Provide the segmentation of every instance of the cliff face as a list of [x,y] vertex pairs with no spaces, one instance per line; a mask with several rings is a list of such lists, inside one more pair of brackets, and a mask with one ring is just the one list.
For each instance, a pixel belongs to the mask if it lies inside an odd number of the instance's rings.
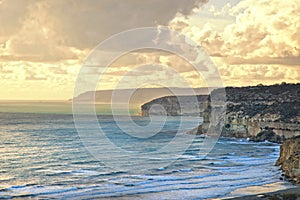
[[282,170],[283,170],[285,176],[293,182],[297,184],[300,184],[300,136],[296,137],[294,137],[286,140],[282,145],[280,149],[280,156],[276,163],[276,165],[280,165]]
[[209,104],[209,96],[207,95],[199,95],[197,96],[181,96],[177,97],[173,96],[169,96],[156,99],[153,100],[146,104],[142,105],[142,115],[144,116],[155,115],[160,115],[177,116],[182,115],[197,116],[201,115],[208,106]]
[[[226,94],[226,111],[225,124],[222,133],[223,136],[249,138],[255,141],[263,141],[267,140],[273,142],[283,142],[280,152],[280,157],[276,163],[281,166],[285,176],[295,183],[300,184],[300,84],[280,84],[282,85],[246,87],[237,88],[229,87],[225,88]],[[147,103],[142,106],[142,114],[147,117],[149,114],[166,115],[199,115],[203,117],[203,124],[191,131],[191,133],[201,134],[206,132],[210,121],[210,115],[211,107],[210,96],[198,96],[198,102],[196,104],[188,99],[192,98],[183,96],[177,97],[172,96],[159,98]],[[199,113],[193,111],[193,106],[197,106],[198,103],[200,109]],[[179,101],[185,105],[180,106]],[[219,92],[217,89],[212,92]],[[183,112],[183,110],[188,110],[188,112]]]
[[[281,142],[284,138],[288,138],[296,135],[300,135],[300,84],[282,84],[280,85],[243,87],[239,88],[229,87],[225,88],[226,94],[226,123],[222,133],[223,136],[232,137],[252,138],[254,140],[258,141],[263,140],[266,138],[273,138],[275,142]],[[198,105],[189,103],[189,96],[182,96],[178,97],[170,96],[156,99],[142,106],[142,113],[145,117],[150,114],[181,115],[197,115],[192,109]],[[200,109],[200,113],[198,115],[202,116],[204,119],[204,127],[208,127],[205,124],[210,122],[210,98],[206,95],[197,96]],[[178,98],[182,102],[188,106],[180,106],[178,102]],[[218,89],[217,89],[212,92],[218,92]],[[271,135],[275,132],[275,136]],[[201,130],[204,132],[207,130]]]
[[[300,84],[280,84],[282,85],[248,87],[238,88],[225,88],[227,100],[226,123],[223,134],[224,136],[247,137],[253,138],[253,140],[259,141],[263,141],[265,137],[260,137],[256,138],[257,135],[267,134],[273,132],[277,135],[287,138],[297,135],[300,135]],[[281,142],[282,138],[277,140],[277,142]],[[272,141],[276,143],[276,140]]]

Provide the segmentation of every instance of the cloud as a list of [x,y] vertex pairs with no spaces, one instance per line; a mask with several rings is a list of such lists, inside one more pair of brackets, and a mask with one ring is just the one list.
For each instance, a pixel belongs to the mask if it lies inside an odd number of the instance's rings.
[[34,80],[32,81],[39,80],[37,81],[47,80],[47,78],[45,77],[39,77],[39,76],[35,74],[31,74],[25,78],[27,79],[25,80]]
[[[0,99],[67,99],[71,97],[73,92],[74,82],[79,69],[80,69],[80,65],[69,62],[65,62],[57,64],[55,66],[51,63],[38,63],[34,62],[12,61],[11,61],[0,64],[0,90],[1,92]],[[6,71],[8,70],[12,73],[6,73],[2,71]]]
[[[225,4],[221,11],[216,11],[214,7],[211,11],[213,15],[225,15],[235,17],[235,21],[228,25],[221,31],[215,29],[210,23],[206,23],[203,27],[193,25],[192,20],[193,16],[184,22],[190,25],[181,30],[197,41],[212,55],[225,57],[229,60],[231,58],[241,58],[247,62],[254,62],[263,61],[263,58],[269,58],[270,63],[282,62],[281,58],[294,59],[299,59],[300,55],[300,17],[298,13],[300,12],[300,5],[299,1],[295,1],[289,2],[277,0],[271,1],[263,0],[259,1],[251,0],[243,0],[233,7],[229,4]],[[198,12],[202,12],[200,9]],[[174,26],[174,24],[169,25]]]
[[154,0],[147,1],[133,0],[122,1],[114,0],[107,0],[95,1],[91,0],[83,1],[78,0],[72,1],[68,0],[58,3],[52,4],[49,9],[52,13],[54,15],[60,19],[61,27],[62,32],[66,34],[67,38],[66,41],[69,45],[81,48],[93,47],[104,39],[112,35],[128,29],[148,26],[167,25],[170,20],[178,13],[185,15],[189,14],[194,8],[198,6],[201,1],[199,0],[189,0],[185,1],[177,0],[164,0],[166,1]]
[[26,15],[27,11],[27,7],[34,1],[30,0],[21,0],[23,1],[15,0],[1,0],[0,3],[0,25],[1,23],[0,30],[0,38],[5,37],[7,37],[18,32],[22,24],[22,18]]
[[[146,1],[136,0],[87,0],[83,1],[77,0],[0,0],[0,89],[2,97],[9,98],[19,95],[27,98],[31,98],[32,91],[48,97],[38,96],[38,98],[71,98],[73,86],[77,74],[83,62],[94,47],[101,42],[112,35],[131,28],[150,26],[161,27],[167,25],[173,30],[180,31],[193,39],[206,50],[215,62],[222,76],[225,85],[271,84],[275,82],[298,82],[300,78],[300,15],[300,5],[299,0],[290,2],[277,0],[272,1],[262,0],[241,0],[235,5],[215,0],[209,1],[207,10],[200,9],[201,5],[207,2],[206,0],[150,0]],[[105,89],[112,88],[127,72],[132,77],[124,86],[129,86],[137,80],[142,82],[147,80],[157,82],[164,80],[174,86],[182,84],[173,74],[159,68],[151,67],[155,64],[160,64],[172,67],[176,70],[187,80],[198,88],[204,81],[184,59],[168,53],[149,50],[132,52],[116,60],[109,68],[101,84]],[[99,72],[104,66],[90,66],[86,73],[92,75]],[[139,65],[149,65],[142,70],[132,70]],[[217,73],[211,72],[212,77],[208,76],[207,79],[214,79]],[[162,34],[161,39],[171,39]],[[125,39],[124,45],[132,42]],[[147,77],[143,80],[143,71]],[[51,94],[46,93],[51,90]]]
[[150,26],[167,25],[170,20],[178,13],[182,15],[187,15],[191,13],[193,9],[198,7],[203,4],[206,0],[163,0],[165,1],[155,0],[144,1],[136,0],[128,0],[124,1],[114,0],[87,0],[83,1],[77,0],[67,0],[63,1],[57,0],[25,0],[21,2],[17,0],[4,0],[0,5],[0,43],[2,48],[0,48],[1,58],[5,60],[13,60],[22,59],[37,62],[53,62],[62,60],[84,58],[89,50],[93,48],[100,42],[116,33],[129,29]]
[[287,82],[292,82],[292,83],[300,81],[300,73],[299,66],[295,66],[283,67],[280,65],[260,65],[262,64],[254,65],[249,65],[245,64],[237,65],[230,65],[224,64],[218,67],[221,74],[226,85],[257,85],[258,83],[271,84],[275,82],[279,83],[284,81]]
[[225,57],[223,58],[224,62],[225,62],[232,65],[247,64],[262,64],[269,65],[276,64],[286,66],[299,66],[300,62],[300,56],[298,57],[293,57],[279,58],[261,57],[257,57],[254,59],[247,59],[240,57]]
[[49,67],[48,69],[50,69],[48,70],[54,73],[55,74],[67,75],[68,73],[68,71],[67,70],[62,68],[63,67],[57,66],[53,67]]
[[[51,98],[68,98],[72,96],[74,82],[81,65],[93,48],[102,41],[114,34],[133,28],[153,26],[165,26],[176,16],[187,16],[208,0],[150,0],[146,1],[134,0],[121,1],[117,0],[88,0],[84,1],[76,0],[26,0],[22,1],[14,0],[0,0],[0,60],[2,64],[0,70],[0,84],[1,98],[24,98],[29,99],[36,98],[40,99]],[[110,81],[119,80],[123,73],[129,72],[132,67],[143,63],[148,64],[159,63],[159,55],[164,56],[161,52],[154,55],[148,52],[140,52],[135,55],[123,58],[111,66],[111,76],[107,75],[105,86],[111,87]],[[93,74],[99,72],[99,66],[89,67],[88,73]],[[165,73],[157,74],[157,79],[163,79],[170,75]],[[149,67],[146,73],[150,75],[154,70]],[[131,75],[137,75],[137,71]]]
[[[284,81],[289,82],[299,82],[300,67],[300,17],[298,13],[300,12],[300,5],[299,1],[288,2],[277,0],[271,1],[263,0],[259,1],[253,0],[241,0],[235,5],[224,2],[223,7],[216,3],[216,7],[211,0],[211,5],[208,10],[197,9],[194,14],[187,16],[178,16],[170,22],[169,26],[176,30],[179,30],[200,44],[209,54],[215,62],[218,67],[223,79],[225,85],[257,85],[258,83],[271,84]],[[200,16],[214,20],[209,20],[198,23],[196,19],[201,20]],[[228,20],[224,25],[220,19],[220,16]],[[185,24],[183,25],[176,23],[178,21]]]
[[6,67],[4,67],[1,63],[0,66],[0,74],[10,74],[14,72]]
[[231,55],[238,55],[246,58],[265,57],[277,58],[294,57],[298,57],[300,54],[300,40],[298,36],[300,33],[300,16],[295,13],[300,13],[300,4],[295,1],[291,2],[279,1],[281,0],[268,1],[264,0],[260,1],[248,0],[250,1],[242,1],[231,9],[230,13],[236,16],[236,23],[230,25],[225,28],[223,37],[226,42],[226,47],[229,51]]

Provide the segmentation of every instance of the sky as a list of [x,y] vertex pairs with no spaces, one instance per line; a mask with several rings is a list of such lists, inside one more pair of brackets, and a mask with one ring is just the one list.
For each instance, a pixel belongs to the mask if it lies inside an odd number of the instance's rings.
[[[113,35],[133,28],[150,27],[166,27],[179,32],[190,38],[198,44],[206,51],[217,68],[223,82],[224,86],[240,86],[264,84],[271,84],[284,82],[295,83],[300,81],[300,0],[287,1],[277,0],[210,0],[150,0],[146,1],[136,0],[62,0],[0,0],[0,99],[31,100],[60,100],[72,98],[76,78],[83,64],[94,48],[100,43]],[[151,82],[166,84],[173,87],[182,87],[183,83],[177,80],[177,76],[155,65],[171,66],[186,80],[194,87],[205,86],[205,82],[198,76],[185,60],[173,54],[157,51],[137,51],[126,54],[114,61],[108,69],[98,85],[98,89],[115,89],[115,84],[121,80],[127,73],[129,77],[124,87],[136,87],[136,81],[144,78],[143,74],[147,76]],[[142,72],[138,73],[134,71],[138,65],[143,65]],[[156,87],[145,81],[144,87]],[[91,69],[90,73],[97,73],[97,69]]]

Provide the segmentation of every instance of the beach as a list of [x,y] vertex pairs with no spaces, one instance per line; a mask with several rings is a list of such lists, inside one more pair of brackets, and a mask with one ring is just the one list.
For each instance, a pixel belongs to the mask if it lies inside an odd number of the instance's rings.
[[229,198],[227,199],[238,200],[253,200],[260,199],[265,200],[269,199],[278,200],[282,199],[287,200],[295,200],[300,198],[300,188],[299,186],[295,186],[295,187],[287,189],[270,192],[264,191],[266,192],[260,192],[254,195],[240,196],[242,197]]

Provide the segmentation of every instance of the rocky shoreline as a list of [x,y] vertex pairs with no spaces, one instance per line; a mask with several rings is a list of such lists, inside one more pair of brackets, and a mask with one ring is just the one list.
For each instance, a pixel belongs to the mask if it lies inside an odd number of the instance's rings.
[[275,164],[279,166],[284,173],[284,175],[287,179],[296,184],[300,184],[300,136],[296,136],[286,140],[281,146],[280,149],[280,156]]
[[[244,87],[225,87],[226,97],[226,109],[225,122],[221,135],[224,137],[247,138],[252,141],[259,142],[268,141],[276,143],[282,143],[280,156],[276,164],[280,166],[287,178],[296,184],[300,184],[300,84],[289,84],[284,83],[268,86],[263,85]],[[198,95],[196,105],[192,100],[193,96],[181,96],[177,97],[173,96],[162,97],[146,103],[141,107],[143,116],[156,115],[178,116],[182,115],[195,116],[199,116],[203,117],[203,122],[199,127],[194,129],[191,133],[198,134],[206,133],[210,122],[210,113],[212,109],[212,104],[209,95]],[[217,93],[224,88],[211,91]],[[197,112],[194,111],[197,106]]]

